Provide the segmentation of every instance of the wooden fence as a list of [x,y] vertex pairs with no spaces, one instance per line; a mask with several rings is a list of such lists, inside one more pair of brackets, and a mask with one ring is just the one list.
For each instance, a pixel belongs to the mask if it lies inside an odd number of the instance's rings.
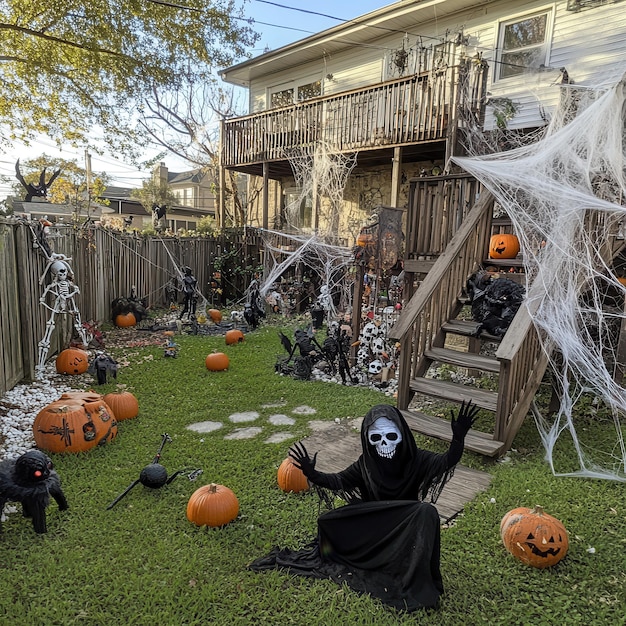
[[[166,286],[170,280],[178,278],[181,266],[190,266],[197,280],[198,289],[211,305],[219,306],[242,300],[252,275],[263,266],[264,239],[257,230],[227,231],[211,237],[187,238],[145,237],[93,227],[85,229],[63,226],[52,229],[47,239],[54,253],[67,255],[80,293],[76,298],[82,320],[101,323],[111,319],[111,303],[115,298],[129,296],[134,288],[138,297],[145,298],[149,307],[158,307],[167,305]],[[0,395],[21,381],[33,379],[38,359],[38,343],[44,334],[50,311],[40,303],[42,293],[51,280],[46,258],[34,244],[34,232],[29,224],[0,218]],[[55,319],[56,327],[51,340],[49,357],[68,346],[73,330],[71,316],[61,314]],[[220,272],[221,294],[211,289],[210,282],[216,270]]]

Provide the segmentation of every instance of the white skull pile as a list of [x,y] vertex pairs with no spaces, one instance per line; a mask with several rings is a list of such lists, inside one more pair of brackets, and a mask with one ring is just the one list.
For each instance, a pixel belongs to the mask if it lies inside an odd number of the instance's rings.
[[379,360],[377,359],[370,362],[368,368],[368,373],[370,374],[377,375],[381,373],[383,368],[383,363]]
[[396,452],[397,445],[401,443],[402,439],[402,435],[399,429],[395,423],[386,417],[380,417],[371,425],[368,431],[368,440],[371,445],[375,446],[378,455],[384,458],[389,459],[393,458]]

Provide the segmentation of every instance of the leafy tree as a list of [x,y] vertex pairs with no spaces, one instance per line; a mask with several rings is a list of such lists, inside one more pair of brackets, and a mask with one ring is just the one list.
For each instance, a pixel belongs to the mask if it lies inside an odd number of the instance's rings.
[[[43,154],[38,157],[20,162],[20,170],[26,183],[38,183],[42,170],[46,169],[49,174],[57,170],[61,171],[60,175],[53,181],[47,193],[47,198],[50,202],[69,205],[73,208],[73,212],[76,217],[88,216],[93,201],[102,204],[107,202],[99,197],[104,193],[109,177],[104,173],[91,173],[90,186],[88,190],[86,169],[75,160],[61,159]],[[15,196],[24,198],[25,192],[24,187],[18,182],[13,179],[11,182]]]
[[236,58],[241,57],[258,38],[244,19],[237,0],[57,0],[48,3],[37,0],[8,0],[0,4],[0,143],[9,143],[14,140],[30,141],[39,133],[46,134],[61,144],[88,145],[95,128],[116,152],[131,158],[136,157],[150,137],[137,127],[137,115],[153,106],[155,94],[162,98],[175,93],[192,77],[198,84],[215,82],[215,69],[229,64]]

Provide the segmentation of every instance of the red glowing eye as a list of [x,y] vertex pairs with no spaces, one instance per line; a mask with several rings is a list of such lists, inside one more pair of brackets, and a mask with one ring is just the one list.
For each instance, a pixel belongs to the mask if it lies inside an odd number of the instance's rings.
[[36,477],[40,477],[42,476],[42,472],[39,470],[38,470],[34,472],[34,476]]

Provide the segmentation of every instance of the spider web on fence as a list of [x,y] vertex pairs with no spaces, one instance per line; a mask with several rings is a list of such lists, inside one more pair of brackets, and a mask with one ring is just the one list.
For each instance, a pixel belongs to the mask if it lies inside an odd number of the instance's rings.
[[[612,241],[624,243],[626,183],[624,113],[626,102],[626,76],[620,82],[609,86],[563,85],[561,103],[541,139],[531,145],[523,145],[507,152],[452,159],[481,181],[509,216],[519,240],[527,275],[527,305],[550,358],[549,365],[560,396],[560,406],[554,416],[546,417],[535,411],[535,419],[554,475],[591,477],[626,481],[626,391],[615,379],[615,371],[624,365],[617,362],[620,332],[625,317],[624,306],[625,287],[618,281],[608,253]],[[611,416],[613,436],[601,442],[598,422],[603,414]]]

